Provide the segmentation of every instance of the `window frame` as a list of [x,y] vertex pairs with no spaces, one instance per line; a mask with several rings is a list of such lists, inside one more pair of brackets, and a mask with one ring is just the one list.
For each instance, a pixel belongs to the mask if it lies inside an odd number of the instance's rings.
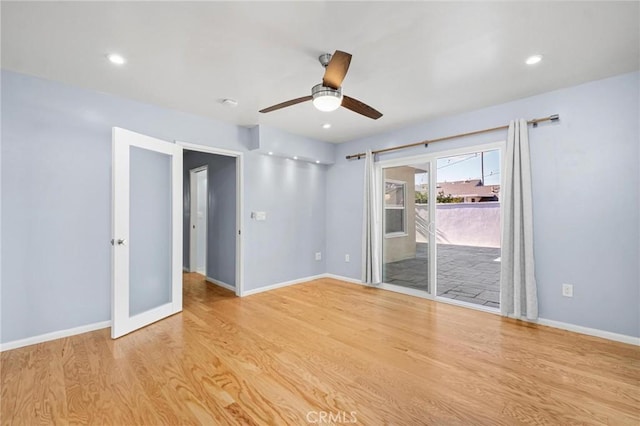
[[[384,187],[385,189],[384,194],[386,194],[386,187],[387,183],[390,183],[402,186],[403,196],[403,206],[400,207],[396,206],[387,206],[386,202],[383,198],[384,222],[384,238],[393,238],[404,237],[408,236],[407,225],[407,183],[408,182],[394,179],[384,179]],[[402,210],[402,231],[391,232],[387,233],[386,231],[387,213],[386,215],[387,210]]]

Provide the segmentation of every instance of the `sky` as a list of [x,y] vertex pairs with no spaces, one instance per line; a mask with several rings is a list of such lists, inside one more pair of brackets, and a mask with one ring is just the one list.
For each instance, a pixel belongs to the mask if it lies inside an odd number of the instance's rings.
[[[469,154],[439,158],[437,161],[437,182],[449,182],[470,179],[480,179],[482,175],[482,156],[480,152]],[[489,185],[500,184],[500,159],[499,150],[484,151],[484,184]],[[428,183],[426,174],[416,174],[416,184],[424,184]]]

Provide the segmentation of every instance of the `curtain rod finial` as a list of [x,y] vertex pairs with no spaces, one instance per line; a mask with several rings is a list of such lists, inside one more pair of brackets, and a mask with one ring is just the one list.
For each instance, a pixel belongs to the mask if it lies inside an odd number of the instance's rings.
[[550,116],[550,119],[552,122],[559,121],[559,114],[554,114]]

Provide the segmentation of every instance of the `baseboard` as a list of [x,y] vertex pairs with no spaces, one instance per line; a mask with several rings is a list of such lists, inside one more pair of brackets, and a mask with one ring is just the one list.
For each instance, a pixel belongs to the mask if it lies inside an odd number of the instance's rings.
[[[108,320],[64,330],[57,331],[0,344],[0,352],[54,340],[110,327],[112,322]],[[640,346],[640,338],[602,330],[541,318],[536,321],[527,320],[523,318],[523,320],[550,327],[569,331],[633,345]],[[247,296],[280,288],[323,278],[329,278],[338,280],[349,283],[366,286],[360,280],[328,273],[317,275],[284,282],[246,291],[241,296]],[[206,277],[206,281],[235,292],[235,287],[221,281]]]
[[188,273],[190,272],[189,268],[185,267],[181,268],[184,270],[182,271]]
[[299,284],[318,279],[326,277],[326,274],[318,274],[320,275],[311,276],[293,280],[262,287],[255,289],[247,290],[242,292],[241,296],[249,296],[255,294],[273,290],[280,288],[289,286]]
[[633,345],[640,346],[640,337],[635,337],[621,334],[598,329],[591,328],[558,321],[541,318],[537,320],[529,320],[523,319],[523,320],[542,325],[565,330],[577,333],[603,338],[605,339]]
[[360,280],[347,277],[329,273],[322,274],[323,279],[324,278],[329,278],[347,282],[360,285],[366,286],[368,285],[364,283]]
[[229,284],[213,278],[207,276],[206,278],[205,276],[205,280],[210,283],[226,289],[235,292],[236,289],[235,286]]
[[22,339],[0,344],[0,352],[36,344],[89,332],[110,327],[112,322],[109,320],[63,330],[57,331]]

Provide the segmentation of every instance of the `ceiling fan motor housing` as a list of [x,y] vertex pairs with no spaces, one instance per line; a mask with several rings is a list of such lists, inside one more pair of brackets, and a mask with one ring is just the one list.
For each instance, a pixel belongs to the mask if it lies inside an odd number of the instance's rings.
[[342,92],[342,88],[335,89],[325,86],[322,84],[318,84],[312,87],[312,93],[313,103],[316,108],[322,111],[332,111],[336,109],[341,105],[343,97]]
[[318,59],[322,66],[325,68],[327,67],[332,57],[332,54],[328,53],[323,53],[325,54],[320,55]]

